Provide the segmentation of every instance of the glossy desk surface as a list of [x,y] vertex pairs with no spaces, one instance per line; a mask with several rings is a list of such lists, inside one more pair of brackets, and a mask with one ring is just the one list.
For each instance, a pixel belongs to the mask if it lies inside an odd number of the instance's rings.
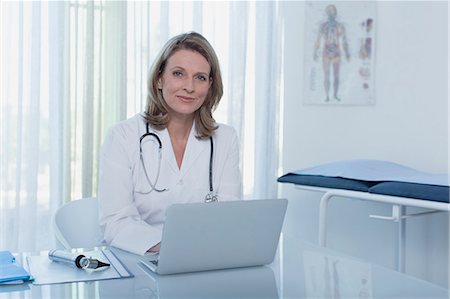
[[[39,286],[30,284],[11,286],[0,286],[0,298],[162,298],[306,298],[428,298],[449,298],[449,290],[425,281],[350,257],[322,247],[302,242],[285,234],[281,239],[275,261],[269,266],[161,276],[151,273],[137,262],[137,256],[115,249],[114,251],[133,274],[133,278],[74,283],[46,285]],[[19,260],[23,263],[26,255],[20,255]]]

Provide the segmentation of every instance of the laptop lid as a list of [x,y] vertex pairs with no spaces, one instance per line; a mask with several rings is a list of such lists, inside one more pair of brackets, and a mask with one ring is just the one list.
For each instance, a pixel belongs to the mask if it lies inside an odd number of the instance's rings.
[[174,204],[167,209],[157,267],[150,262],[144,260],[142,261],[159,274],[169,274],[264,265],[271,263],[274,259],[287,206],[287,199],[267,199],[263,200],[249,200],[207,203]]

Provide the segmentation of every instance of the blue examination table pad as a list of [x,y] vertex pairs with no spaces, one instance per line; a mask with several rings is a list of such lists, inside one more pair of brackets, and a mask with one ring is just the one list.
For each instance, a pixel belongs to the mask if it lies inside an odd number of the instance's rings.
[[449,203],[449,178],[447,174],[432,174],[420,171],[395,163],[385,161],[373,160],[350,160],[324,164],[317,166],[288,173],[278,178],[278,182],[319,187],[350,190],[367,192],[371,193],[420,199]]

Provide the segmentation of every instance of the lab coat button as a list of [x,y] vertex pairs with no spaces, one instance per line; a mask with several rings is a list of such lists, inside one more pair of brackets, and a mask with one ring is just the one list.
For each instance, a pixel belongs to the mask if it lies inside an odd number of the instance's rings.
[[184,183],[182,179],[180,181],[179,179],[178,185],[183,185]]

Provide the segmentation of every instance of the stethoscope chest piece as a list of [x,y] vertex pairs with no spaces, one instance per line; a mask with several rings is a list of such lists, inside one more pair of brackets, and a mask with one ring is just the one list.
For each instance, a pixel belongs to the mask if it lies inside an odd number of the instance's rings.
[[217,195],[212,193],[213,192],[209,192],[205,197],[205,201],[206,203],[217,202],[218,200],[218,199]]

